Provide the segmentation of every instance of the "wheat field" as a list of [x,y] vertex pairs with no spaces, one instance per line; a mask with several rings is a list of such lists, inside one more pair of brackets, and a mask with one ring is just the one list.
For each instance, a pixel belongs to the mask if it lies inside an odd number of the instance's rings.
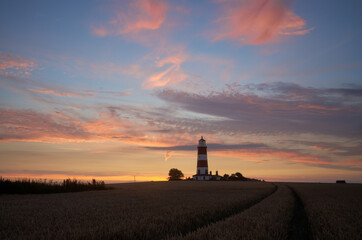
[[185,240],[210,239],[287,239],[288,235],[288,228],[292,217],[293,199],[289,189],[283,185],[279,185],[276,192],[263,201],[238,214],[232,216],[222,221],[217,222],[191,233],[184,237],[176,238],[174,239]]
[[290,185],[295,190],[302,200],[304,206],[309,220],[310,228],[313,236],[317,239],[362,239],[362,184],[332,184],[316,183],[312,184],[308,183],[295,183]]
[[[117,184],[109,185],[115,189],[85,192],[27,195],[0,195],[0,239],[291,239],[296,226],[300,227],[295,211],[305,209],[308,224],[306,228],[313,239],[361,239],[361,202],[362,185],[358,184],[310,184],[247,182],[209,182],[180,181],[176,182],[160,182]],[[297,202],[293,191],[300,197],[301,203]]]
[[268,195],[276,188],[270,183],[215,182],[214,182],[160,182],[156,183],[141,183],[112,185],[116,189],[95,192],[65,193],[42,195],[0,195],[1,201],[0,239],[17,239],[26,236],[27,239],[158,239],[165,238],[194,230],[208,222],[223,218]]

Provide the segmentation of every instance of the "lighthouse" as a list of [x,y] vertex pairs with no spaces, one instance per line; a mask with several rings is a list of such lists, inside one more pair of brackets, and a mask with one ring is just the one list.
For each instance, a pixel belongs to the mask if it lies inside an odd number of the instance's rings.
[[208,170],[207,151],[207,147],[206,142],[201,135],[201,139],[199,141],[198,148],[197,146],[198,151],[197,160],[197,174],[200,175],[206,175],[208,174]]
[[205,139],[201,136],[201,138],[199,141],[197,148],[198,149],[197,156],[197,170],[196,175],[193,175],[193,179],[196,180],[209,180],[212,178],[211,171],[209,175],[208,168],[207,149],[207,147]]

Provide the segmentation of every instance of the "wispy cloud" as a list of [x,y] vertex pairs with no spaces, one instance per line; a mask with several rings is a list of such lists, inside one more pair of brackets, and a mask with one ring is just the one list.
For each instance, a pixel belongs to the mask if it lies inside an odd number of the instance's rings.
[[29,110],[0,109],[0,125],[2,132],[0,141],[41,141],[50,142],[55,141],[58,139],[63,139],[64,141],[75,140],[89,139],[90,134],[84,131],[80,124],[72,119],[61,119],[57,116],[39,113]]
[[87,153],[94,154],[98,154],[105,153],[107,152],[103,150],[100,150],[96,151],[91,151]]
[[[293,163],[298,163],[316,167],[339,169],[358,171],[362,171],[361,165],[362,161],[353,161],[345,160],[337,161],[329,156],[327,159],[327,157],[316,154],[305,153],[299,149],[290,149],[281,147],[281,148],[271,146],[261,143],[255,143],[233,144],[234,145],[226,144],[222,144],[208,143],[209,155],[216,156],[238,158],[247,161],[259,163],[267,161],[285,161]],[[175,145],[177,146],[163,147],[146,147],[147,149],[154,150],[167,150],[167,154],[172,151],[174,152],[181,151],[196,151],[196,145]]]
[[144,75],[141,70],[141,66],[137,64],[126,65],[126,66],[121,64],[109,62],[105,62],[107,63],[93,63],[85,64],[84,68],[85,67],[87,71],[91,71],[93,76],[95,76],[99,78],[106,78],[110,75],[115,75],[117,79],[122,75],[126,76],[130,76],[138,78],[140,78]]
[[7,73],[12,73],[16,75],[19,74],[29,75],[31,72],[37,65],[33,60],[17,55],[15,55],[8,53],[4,53],[0,52],[0,74]]
[[104,94],[120,97],[121,96],[127,96],[131,94],[131,92],[127,91],[123,92],[107,91],[87,90],[81,90],[80,92],[76,92],[71,90],[65,91],[49,89],[43,89],[39,88],[35,89],[30,88],[26,90],[28,90],[32,92],[57,96],[64,97],[76,97],[81,98],[96,97],[97,95]]
[[168,161],[169,157],[170,159],[173,153],[173,151],[167,151],[165,155],[165,161]]
[[92,33],[100,37],[104,37],[110,35],[116,36],[124,34],[137,33],[144,30],[148,30],[152,31],[160,28],[164,22],[166,16],[167,4],[162,1],[156,0],[137,0],[135,1],[128,1],[127,3],[123,2],[123,5],[117,8],[115,13],[115,17],[106,24],[96,26],[92,26]]
[[[1,141],[63,142],[122,142],[145,147],[149,150],[166,151],[165,160],[179,151],[195,151],[195,145],[190,145],[200,133],[208,134],[209,146],[213,155],[238,158],[259,163],[265,161],[282,159],[286,161],[319,167],[339,169],[356,170],[361,163],[357,160],[361,153],[358,143],[353,143],[339,146],[326,143],[322,140],[317,143],[301,143],[301,146],[295,147],[285,144],[281,147],[260,141],[235,144],[224,144],[218,137],[231,139],[233,143],[242,134],[283,135],[291,133],[301,133],[337,135],[346,138],[359,136],[361,132],[357,128],[361,114],[360,103],[362,96],[356,88],[352,91],[340,88],[327,89],[307,88],[296,85],[276,83],[272,84],[247,85],[241,86],[234,84],[232,89],[228,88],[222,91],[210,93],[205,95],[180,92],[173,90],[163,90],[158,92],[158,96],[170,103],[170,107],[139,107],[123,105],[113,106],[85,106],[81,108],[92,112],[93,117],[78,111],[74,112],[62,108],[49,115],[31,110],[24,110],[4,108],[0,109],[0,121]],[[204,118],[199,116],[188,118],[184,117],[185,111],[206,114]],[[321,108],[307,108],[298,106],[307,105],[323,106]],[[222,117],[213,119],[211,116]],[[324,151],[328,151],[329,157]],[[91,153],[102,153],[95,151]]]
[[[234,149],[239,149],[237,150],[244,149],[266,149],[270,148],[266,145],[261,143],[254,143],[234,144],[226,144],[208,143],[208,147],[214,150],[215,151],[227,150]],[[155,150],[159,150],[180,151],[195,151],[196,149],[196,145],[175,145],[177,146],[161,147],[145,147],[148,149]]]
[[[0,141],[4,142],[15,141],[46,142],[62,142],[121,142],[144,146],[170,146],[168,132],[159,131],[158,125],[152,124],[149,119],[145,124],[142,119],[147,120],[148,116],[142,116],[142,110],[125,106],[122,108],[98,108],[95,110],[105,110],[96,117],[86,117],[78,114],[65,114],[68,112],[63,110],[65,113],[58,111],[51,114],[46,114],[30,110],[24,110],[5,108],[0,108],[0,129],[1,133]],[[175,131],[175,143],[179,142],[182,136],[178,137]],[[140,119],[133,119],[137,116]]]
[[94,95],[93,94],[79,93],[72,92],[68,91],[69,92],[56,90],[48,89],[38,89],[40,88],[34,89],[30,88],[27,90],[34,92],[43,94],[47,94],[52,95],[64,97],[94,97]]
[[69,142],[88,141],[92,142],[115,141],[136,141],[142,137],[142,135],[136,133],[136,131],[132,131],[132,123],[128,122],[117,117],[114,112],[104,113],[95,119],[77,119],[63,114],[59,112],[55,112],[54,114],[44,114],[28,110],[21,110],[1,109],[0,125],[3,133],[0,141],[24,141],[47,142]]
[[314,76],[333,73],[344,72],[362,68],[362,62],[351,62],[351,63],[335,65],[331,65],[322,67],[313,67],[312,69],[294,70],[288,67],[278,68],[273,67],[269,70],[268,70],[261,76],[274,79],[278,79],[285,78],[287,79],[299,77]]
[[281,0],[275,0],[271,1],[265,0],[243,0],[239,1],[235,0],[230,1],[219,1],[223,10],[216,21],[217,27],[215,31],[212,31],[211,36],[213,41],[226,40],[231,40],[245,44],[249,44],[253,45],[264,44],[278,39],[283,35],[303,35],[308,33],[314,28],[306,28],[306,21],[294,13],[291,7],[291,3]]
[[102,90],[84,89],[80,89],[67,87],[63,87],[51,84],[32,80],[20,77],[5,75],[7,76],[0,76],[0,85],[9,89],[24,93],[25,94],[29,92],[38,94],[55,96],[59,97],[76,98],[90,98],[102,96],[107,96],[107,95],[115,97],[121,97],[131,95],[131,91],[108,91]]
[[225,125],[224,129],[232,129],[236,132],[287,133],[310,133],[343,136],[362,136],[360,121],[362,114],[361,106],[362,96],[356,88],[352,91],[343,88],[337,89],[323,89],[302,87],[296,84],[274,83],[272,84],[245,85],[238,88],[234,87],[218,92],[215,91],[208,94],[203,94],[189,93],[175,90],[165,89],[161,90],[157,94],[160,98],[187,111],[225,118],[224,123],[218,122],[222,125]]
[[169,84],[174,84],[182,81],[188,76],[181,70],[181,65],[187,58],[186,54],[180,49],[176,54],[159,59],[155,62],[157,69],[160,69],[166,67],[163,71],[159,71],[151,76],[145,81],[143,82],[142,87],[147,89],[151,89],[157,87],[161,87],[165,86]]
[[119,90],[119,92],[115,91],[109,91],[93,90],[85,90],[85,92],[92,94],[99,94],[97,95],[104,94],[108,94],[114,96],[119,96],[117,97],[123,96],[127,96],[131,95],[131,91],[124,91],[120,92]]
[[[312,149],[319,152],[326,152],[329,154],[340,156],[343,156],[348,157],[346,156],[362,157],[362,142],[360,141],[332,142],[322,142],[318,140],[316,141],[290,141],[295,144],[299,144],[307,146]],[[362,159],[359,160],[360,164],[362,164]]]

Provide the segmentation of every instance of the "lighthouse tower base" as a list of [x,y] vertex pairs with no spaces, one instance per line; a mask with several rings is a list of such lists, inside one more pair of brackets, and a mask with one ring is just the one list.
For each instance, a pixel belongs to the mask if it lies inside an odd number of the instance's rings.
[[210,171],[210,174],[199,174],[193,175],[193,180],[202,181],[208,181],[213,180],[220,181],[222,177],[219,174],[218,176],[218,171],[216,171],[216,175],[212,175]]
[[201,181],[205,180],[207,181],[212,179],[212,175],[193,175],[193,180],[196,180]]

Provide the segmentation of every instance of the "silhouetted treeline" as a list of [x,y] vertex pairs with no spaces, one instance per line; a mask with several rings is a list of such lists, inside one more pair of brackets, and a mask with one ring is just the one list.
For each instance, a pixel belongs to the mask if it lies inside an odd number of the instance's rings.
[[[263,181],[265,180],[261,180],[253,178],[248,178],[243,176],[240,172],[236,172],[234,175],[234,173],[229,175],[230,174],[224,174],[223,176],[219,176],[221,177],[220,180],[223,181]],[[186,180],[193,180],[193,178],[189,177],[187,177]],[[210,181],[217,180],[214,178],[212,178]]]
[[53,182],[52,180],[48,181],[46,179],[42,180],[21,179],[17,180],[3,179],[5,178],[0,177],[0,193],[17,194],[40,194],[51,193],[74,192],[84,191],[99,190],[107,190],[104,181],[97,181],[94,179],[90,182],[83,182],[76,179],[66,179],[61,182]]
[[258,179],[244,177],[240,172],[236,172],[235,174],[224,174],[222,179],[224,180],[231,181],[262,181]]

